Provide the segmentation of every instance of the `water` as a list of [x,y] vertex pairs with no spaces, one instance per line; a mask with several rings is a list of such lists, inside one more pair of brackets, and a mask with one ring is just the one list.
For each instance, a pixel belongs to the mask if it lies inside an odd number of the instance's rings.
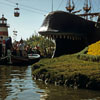
[[0,66],[0,100],[100,100],[100,91],[93,91],[85,90],[77,89],[79,90],[69,89],[65,87],[56,86],[52,85],[46,85],[41,82],[36,81],[36,82],[32,79],[31,70],[31,66],[25,66],[27,67],[20,66],[22,67],[16,66]]
[[46,92],[45,91],[46,95],[45,100],[100,100],[100,91],[94,91],[82,89],[74,89],[70,88],[70,89],[65,87],[59,86],[47,85],[47,86],[43,84],[42,83],[42,86],[40,82],[36,82],[39,87],[40,88],[45,90]]
[[34,81],[32,79],[31,72],[31,68],[30,66],[26,67],[10,66],[0,66],[0,100],[40,100],[40,98],[42,95],[43,92],[44,94],[44,90],[38,88]]

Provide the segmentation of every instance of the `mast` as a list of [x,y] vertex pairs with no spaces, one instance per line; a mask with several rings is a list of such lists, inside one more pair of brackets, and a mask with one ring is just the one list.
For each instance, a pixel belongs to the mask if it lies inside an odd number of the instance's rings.
[[[85,14],[89,14],[88,13],[91,9],[91,3],[89,0],[85,0],[85,3],[83,9],[85,12]],[[88,19],[88,16],[86,16],[86,19]],[[90,7],[89,5],[88,1],[89,2],[90,2]]]
[[[67,7],[66,5],[66,10],[70,12],[71,13],[74,9],[75,8],[74,1],[73,0],[69,0],[68,3]],[[72,1],[72,2],[71,3],[71,1]]]

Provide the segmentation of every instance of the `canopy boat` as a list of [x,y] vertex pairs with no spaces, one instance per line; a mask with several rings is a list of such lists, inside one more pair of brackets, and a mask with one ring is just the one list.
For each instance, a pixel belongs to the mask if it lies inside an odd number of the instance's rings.
[[[74,11],[73,11],[75,8],[74,0],[68,0],[68,6],[67,4],[66,8],[68,11],[69,12],[61,11],[54,11],[49,13],[45,18],[41,27],[40,28],[39,33],[44,36],[54,39],[56,44],[56,49],[54,53],[54,57],[55,57],[66,54],[70,54],[78,52],[85,48],[85,47],[93,42],[94,42],[100,39],[100,17],[98,12],[94,13],[92,13],[88,12],[92,9],[91,2],[89,6],[89,4],[90,0],[85,0],[85,4],[83,8],[83,10],[86,12],[83,14],[76,14],[76,13],[81,11],[82,10]],[[98,20],[97,22],[90,20],[90,19],[95,16],[98,16]]]

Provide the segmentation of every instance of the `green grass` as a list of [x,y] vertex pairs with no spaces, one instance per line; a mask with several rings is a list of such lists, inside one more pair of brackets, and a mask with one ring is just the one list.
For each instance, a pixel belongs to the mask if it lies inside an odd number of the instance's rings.
[[[100,81],[100,63],[98,62],[86,61],[78,59],[77,60],[77,55],[75,54],[71,55],[66,55],[59,57],[51,59],[42,59],[37,63],[32,66],[33,71],[32,74],[38,78],[42,79],[43,81],[47,79],[49,79],[49,83],[55,83],[55,81],[63,80],[61,81],[63,82],[61,83],[66,84],[65,82],[67,79],[67,86],[69,86],[73,84],[74,87],[75,83],[77,83],[77,86],[80,85],[79,87],[82,88],[99,89],[100,89],[100,85],[99,87]],[[83,84],[84,82],[84,86]]]

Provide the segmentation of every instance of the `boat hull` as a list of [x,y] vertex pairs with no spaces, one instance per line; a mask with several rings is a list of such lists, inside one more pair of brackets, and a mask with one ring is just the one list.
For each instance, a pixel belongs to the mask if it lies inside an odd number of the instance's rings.
[[0,65],[8,65],[21,66],[31,65],[39,61],[40,59],[40,57],[36,58],[29,59],[28,57],[24,57],[16,56],[11,56],[11,62],[9,58],[10,57],[2,57],[0,60]]
[[20,57],[12,56],[11,59],[11,64],[14,65],[21,65],[19,66],[27,65],[31,65],[39,61],[41,59],[39,58],[33,59],[29,59],[24,57]]

